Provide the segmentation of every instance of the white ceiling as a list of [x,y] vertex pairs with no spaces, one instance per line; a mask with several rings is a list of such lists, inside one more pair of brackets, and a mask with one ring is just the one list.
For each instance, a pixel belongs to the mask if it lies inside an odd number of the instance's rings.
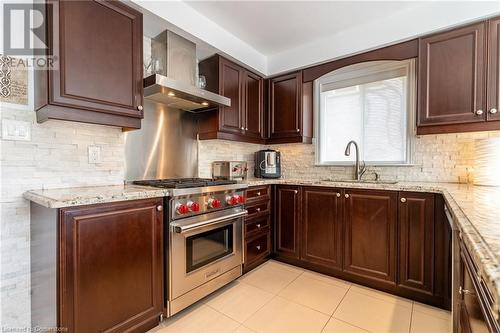
[[[323,62],[417,37],[432,32],[500,14],[500,1],[340,1],[326,0],[322,1],[238,0],[201,1],[183,0],[121,0],[127,2],[131,1],[144,12],[145,28],[153,16],[161,19],[160,24],[181,34],[197,43],[200,55],[206,56],[217,52],[246,65],[265,75],[271,75]],[[167,27],[161,22],[169,22]]]
[[259,52],[267,56],[282,52],[324,37],[339,33],[361,24],[368,24],[381,18],[396,15],[402,11],[409,11],[416,7],[424,5],[424,3],[412,1],[406,2],[356,1],[192,1],[188,0],[184,2],[223,28],[249,44]]

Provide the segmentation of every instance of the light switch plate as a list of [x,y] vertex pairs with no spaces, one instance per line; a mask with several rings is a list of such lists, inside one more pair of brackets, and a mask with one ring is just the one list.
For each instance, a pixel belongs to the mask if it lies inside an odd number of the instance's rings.
[[101,163],[101,148],[100,146],[90,145],[92,146],[88,146],[88,160],[89,164],[94,164]]
[[31,141],[31,123],[27,121],[22,121],[7,119],[2,120],[2,139],[6,140],[21,141]]

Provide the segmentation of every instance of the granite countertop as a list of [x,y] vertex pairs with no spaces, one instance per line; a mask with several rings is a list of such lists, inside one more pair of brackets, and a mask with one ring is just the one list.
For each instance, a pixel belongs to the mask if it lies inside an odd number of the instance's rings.
[[438,193],[443,195],[447,207],[455,225],[460,232],[460,236],[480,270],[480,274],[493,295],[497,311],[500,309],[500,220],[499,216],[500,198],[500,187],[475,186],[466,184],[414,182],[399,182],[394,184],[382,183],[357,183],[337,181],[313,181],[278,179],[274,180],[251,180],[247,182],[249,186],[272,184],[307,185],[346,188],[356,188]]
[[[399,182],[394,184],[384,183],[357,183],[337,181],[311,181],[288,179],[278,179],[274,180],[250,180],[246,183],[250,186],[273,184],[306,185],[345,188],[357,188],[402,191],[429,192],[442,194],[455,225],[460,231],[461,237],[466,246],[480,270],[481,275],[495,299],[495,303],[500,310],[500,219],[497,215],[500,199],[500,188],[477,186],[462,184],[415,182]],[[112,186],[101,186],[29,191],[24,194],[24,198],[49,208],[59,208],[91,204],[168,196],[170,194],[168,190],[136,185],[116,185]]]
[[48,208],[60,208],[101,203],[151,198],[169,196],[169,190],[145,186],[131,185],[113,185],[109,186],[78,187],[57,189],[36,190],[28,191],[23,194],[24,198],[31,201]]

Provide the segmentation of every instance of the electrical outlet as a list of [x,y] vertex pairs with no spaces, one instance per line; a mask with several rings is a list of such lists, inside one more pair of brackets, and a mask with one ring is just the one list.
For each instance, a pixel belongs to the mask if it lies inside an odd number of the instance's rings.
[[101,147],[99,146],[88,146],[88,160],[89,164],[94,164],[101,163]]
[[7,119],[2,120],[2,139],[6,140],[21,141],[31,141],[31,123],[26,121],[22,121]]

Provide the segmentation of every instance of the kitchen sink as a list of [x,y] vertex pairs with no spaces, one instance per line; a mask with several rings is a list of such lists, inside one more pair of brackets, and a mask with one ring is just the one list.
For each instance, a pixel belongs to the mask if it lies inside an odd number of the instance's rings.
[[374,180],[339,180],[327,179],[323,179],[322,182],[333,182],[352,183],[357,183],[364,184],[362,183],[369,184],[394,184],[398,183],[398,181],[394,181]]

